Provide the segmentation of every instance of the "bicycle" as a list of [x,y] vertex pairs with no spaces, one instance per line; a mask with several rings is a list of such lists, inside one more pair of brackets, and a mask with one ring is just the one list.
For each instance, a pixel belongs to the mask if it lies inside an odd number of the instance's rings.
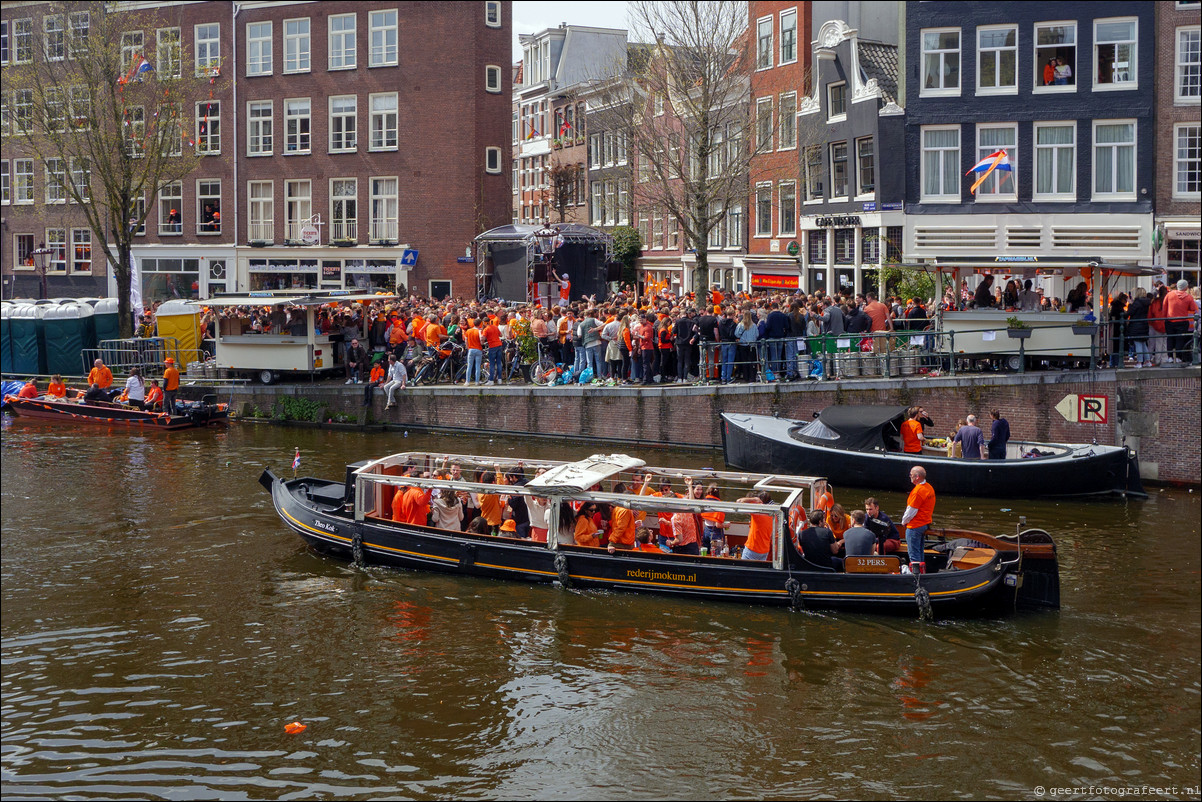
[[550,345],[540,340],[537,344],[538,355],[535,361],[531,366],[530,376],[533,383],[539,386],[550,386],[558,383],[563,372],[563,365],[556,362],[550,354]]

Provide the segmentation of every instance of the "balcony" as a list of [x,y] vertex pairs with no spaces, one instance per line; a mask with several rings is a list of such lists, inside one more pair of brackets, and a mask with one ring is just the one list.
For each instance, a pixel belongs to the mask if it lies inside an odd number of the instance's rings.
[[268,222],[252,222],[248,223],[248,240],[251,245],[269,245],[274,244],[274,223],[270,221]]
[[398,224],[396,220],[373,220],[370,227],[370,243],[377,245],[396,245],[399,241]]
[[331,223],[330,242],[332,245],[345,247],[357,244],[357,220],[336,220]]

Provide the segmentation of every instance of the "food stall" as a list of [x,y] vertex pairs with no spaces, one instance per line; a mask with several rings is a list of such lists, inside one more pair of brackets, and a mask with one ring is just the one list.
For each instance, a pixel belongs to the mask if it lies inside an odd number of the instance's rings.
[[[275,291],[265,291],[231,295],[219,295],[204,301],[189,301],[197,307],[246,307],[252,309],[270,308],[274,314],[290,308],[304,310],[305,326],[293,328],[294,333],[260,333],[251,330],[249,321],[239,317],[223,317],[219,319],[215,348],[216,368],[227,370],[235,376],[252,376],[267,385],[288,374],[313,376],[343,367],[341,332],[324,334],[316,329],[316,311],[325,305],[379,300],[392,301],[398,296],[350,291],[335,291],[326,293]],[[362,336],[366,337],[370,318],[364,314]]]

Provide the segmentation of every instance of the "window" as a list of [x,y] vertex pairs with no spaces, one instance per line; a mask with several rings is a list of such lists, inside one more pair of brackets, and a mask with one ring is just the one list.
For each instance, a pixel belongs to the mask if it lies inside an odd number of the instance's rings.
[[720,202],[711,202],[709,206],[709,216],[711,220],[716,219],[709,231],[707,243],[712,248],[717,248],[721,247],[723,239],[723,222],[718,216],[721,212],[722,207]]
[[273,210],[274,212],[273,193],[274,181],[253,181],[248,183],[248,237],[250,241],[270,242],[274,241]]
[[285,220],[286,224],[285,237],[286,242],[301,242],[301,228],[310,222],[312,218],[312,187],[310,179],[285,181]]
[[857,196],[865,196],[875,194],[875,164],[874,141],[872,137],[867,137],[856,140],[857,164],[856,176],[857,180]]
[[394,177],[371,179],[371,228],[370,237],[373,242],[391,241],[395,242],[399,240],[398,223],[398,179]]
[[126,152],[130,157],[135,158],[143,156],[145,151],[145,117],[144,106],[127,106],[125,110],[124,123]]
[[34,159],[14,159],[13,164],[13,200],[14,204],[32,204],[34,200]]
[[398,93],[387,93],[370,95],[371,117],[371,131],[370,150],[396,150],[398,146],[397,132],[398,118],[397,114],[398,106]]
[[834,231],[834,260],[835,264],[854,264],[855,254],[855,230],[850,228],[841,228]]
[[144,194],[140,194],[137,198],[133,199],[129,223],[130,229],[134,231],[135,236],[144,236],[146,232],[145,219],[146,221],[146,199]]
[[805,196],[805,201],[809,202],[820,201],[824,199],[824,160],[821,145],[806,145],[803,157]]
[[923,200],[949,200],[958,201],[960,197],[960,129],[953,127],[922,128],[922,185],[921,194]]
[[846,119],[847,86],[846,82],[828,84],[828,121],[834,121]]
[[497,0],[488,0],[485,4],[485,24],[490,27],[501,27],[501,3]]
[[1094,121],[1094,182],[1093,193],[1096,198],[1114,198],[1135,199],[1135,121]]
[[977,70],[978,74],[977,90],[978,94],[1012,94],[1017,93],[1016,67],[1017,63],[1017,28],[1012,26],[978,28]]
[[757,100],[756,106],[757,116],[757,138],[758,148],[760,152],[770,151],[773,147],[773,111],[771,98],[762,98]]
[[56,273],[65,273],[67,268],[67,234],[66,229],[56,228],[47,228],[46,232],[45,247],[50,251],[47,263],[47,272]]
[[1043,23],[1035,25],[1035,37],[1036,59],[1033,72],[1036,87],[1058,87],[1075,86],[1076,68],[1076,22],[1059,22],[1057,23]]
[[91,230],[87,228],[75,228],[71,230],[72,272],[81,273],[91,272]]
[[1014,200],[1016,196],[1017,172],[1019,160],[1016,148],[1017,140],[1017,126],[1012,124],[1004,125],[977,125],[977,154],[975,162],[1001,150],[1005,150],[1011,167],[1011,171],[993,170],[977,188],[976,195],[977,200],[990,199],[999,199]]
[[11,20],[13,28],[12,59],[12,64],[23,64],[32,62],[33,44],[33,26],[31,18]]
[[68,94],[70,110],[69,114],[72,127],[77,130],[89,129],[93,124],[93,118],[89,87],[81,85],[68,88]]
[[0,65],[7,65],[10,61],[10,32],[8,19],[0,22]]
[[791,150],[797,148],[796,109],[796,93],[789,93],[781,96],[779,109],[780,129],[778,148],[782,150]]
[[182,182],[174,182],[161,186],[158,193],[158,235],[176,235],[182,233]]
[[311,49],[310,34],[310,18],[299,18],[284,20],[284,73],[306,73],[310,71],[310,53]]
[[55,132],[62,132],[66,130],[66,102],[63,89],[55,86],[49,86],[44,89],[44,104],[45,124],[48,130]]
[[617,223],[620,225],[627,225],[629,221],[629,183],[625,180],[620,180],[617,186]]
[[486,73],[485,78],[485,88],[487,92],[494,93],[499,93],[502,89],[502,76],[501,67],[493,65],[488,65],[485,69]]
[[797,12],[794,8],[780,13],[780,64],[794,63],[797,59]]
[[331,152],[353,152],[357,146],[357,96],[353,95],[330,97],[330,139],[329,148]]
[[861,263],[865,265],[880,263],[880,242],[879,229],[871,228],[863,228],[861,232]]
[[196,149],[198,153],[209,155],[215,155],[221,152],[220,100],[208,100],[196,104]]
[[45,203],[50,204],[61,204],[66,203],[66,185],[65,164],[64,160],[57,158],[51,158],[45,160]]
[[756,237],[766,237],[772,235],[772,184],[758,184],[756,190]]
[[1197,200],[1202,197],[1202,126],[1197,123],[1175,125],[1174,132],[1175,147],[1174,152],[1174,174],[1173,195],[1174,199]]
[[197,181],[197,234],[219,234],[221,230],[221,179],[202,179]]
[[835,143],[830,146],[831,172],[832,189],[831,194],[832,199],[847,199],[849,190],[848,157],[848,149],[847,142]]
[[9,160],[4,160],[0,162],[0,204],[5,205],[10,205],[11,201],[10,168]]
[[707,163],[707,171],[710,178],[719,176],[724,171],[725,165],[724,157],[725,155],[725,145],[723,139],[723,132],[716,129],[710,142],[710,148]]
[[220,67],[220,26],[216,23],[195,25],[194,33],[195,73],[199,76],[215,75]]
[[142,31],[123,32],[121,42],[121,63],[123,74],[127,74],[144,52],[144,35]]
[[18,234],[14,236],[14,245],[15,257],[13,265],[14,269],[25,268],[32,268],[34,265],[33,252],[35,248],[33,234]]
[[779,215],[778,230],[780,236],[792,236],[796,235],[797,205],[796,184],[790,181],[781,183],[778,190],[779,196]]
[[374,67],[396,65],[398,61],[398,23],[397,10],[370,11],[370,49],[369,66]]
[[331,179],[331,231],[330,236],[332,241],[357,241],[357,180],[353,178]]
[[1176,103],[1198,105],[1202,99],[1202,29],[1198,26],[1177,29],[1175,61],[1174,98]]
[[247,76],[271,75],[273,67],[272,36],[272,22],[247,23]]
[[328,22],[329,39],[329,70],[353,69],[357,66],[356,33],[356,13],[329,16]]
[[87,55],[88,51],[90,28],[90,15],[88,11],[71,12],[69,19],[68,57],[73,59]]
[[594,134],[589,137],[588,158],[590,169],[597,169],[601,166],[603,155],[603,134]]
[[180,78],[182,74],[182,63],[181,32],[179,28],[165,28],[156,30],[156,72],[158,77]]
[[922,86],[920,95],[958,95],[960,88],[960,29],[955,29],[922,30],[921,36],[922,48]]
[[90,199],[90,164],[86,158],[71,157],[69,161],[73,194],[70,202],[77,202],[76,197],[80,202],[87,203]]
[[1095,88],[1133,88],[1137,82],[1137,21],[1133,19],[1094,20],[1095,61],[1096,79]]
[[272,155],[273,150],[273,101],[254,101],[248,103],[247,150],[248,156]]
[[13,123],[15,132],[27,134],[32,131],[34,109],[33,104],[33,89],[18,89],[13,94]]
[[757,55],[756,70],[766,69],[773,66],[773,20],[770,16],[757,20]]
[[1072,123],[1035,123],[1034,138],[1035,155],[1034,164],[1035,175],[1034,198],[1049,200],[1075,200],[1075,144],[1076,126]]
[[827,261],[827,230],[820,229],[808,231],[808,252],[809,256],[808,261],[810,265],[825,265]]
[[43,30],[44,34],[43,43],[45,61],[63,61],[66,57],[66,35],[64,19],[62,15],[45,15],[43,19]]
[[743,247],[744,213],[741,204],[728,207],[727,220],[727,247]]
[[284,100],[285,122],[285,154],[309,154],[311,150],[311,102],[309,98],[298,98]]
[[497,147],[485,147],[485,170],[489,173],[499,173],[502,171],[501,160],[501,148]]

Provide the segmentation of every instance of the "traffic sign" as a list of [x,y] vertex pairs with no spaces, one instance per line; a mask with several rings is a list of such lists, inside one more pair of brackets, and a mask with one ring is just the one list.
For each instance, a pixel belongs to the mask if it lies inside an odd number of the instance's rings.
[[1077,422],[1101,424],[1108,424],[1108,396],[1104,395],[1078,394],[1068,394],[1054,407],[1068,422]]

